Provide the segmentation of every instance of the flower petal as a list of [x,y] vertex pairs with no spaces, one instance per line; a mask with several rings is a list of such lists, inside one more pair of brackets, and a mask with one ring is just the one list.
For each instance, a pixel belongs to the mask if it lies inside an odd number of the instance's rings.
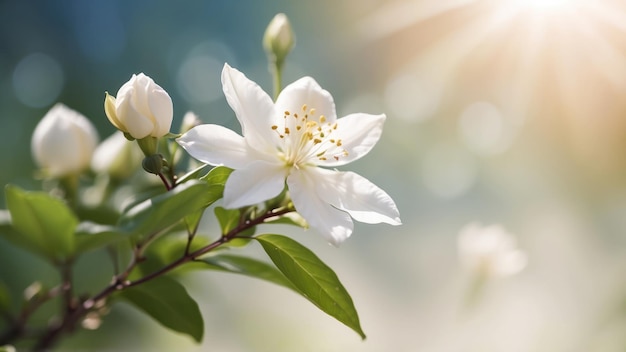
[[137,139],[141,139],[148,136],[152,132],[154,124],[150,119],[139,112],[133,100],[133,93],[116,97],[116,114],[119,121],[125,128],[128,133],[133,137]]
[[224,191],[224,206],[227,208],[236,208],[256,204],[274,197],[278,195],[284,189],[287,170],[283,164],[269,162],[261,160],[256,160],[243,167],[232,172],[227,181]]
[[[319,121],[319,117],[324,115],[327,122],[334,123],[337,118],[336,113],[335,105],[331,94],[325,90],[311,77],[304,77],[285,87],[278,97],[276,103],[276,111],[281,116],[286,111],[303,115],[309,112],[311,108],[316,110],[314,115],[309,114],[308,121],[312,120]],[[302,110],[305,103],[307,112]]]
[[209,124],[205,124],[194,127],[176,140],[192,157],[198,160],[211,165],[222,165],[235,169],[244,168],[251,162],[258,159],[255,152],[248,147],[243,137],[231,130],[219,125]]
[[342,172],[316,168],[314,171],[320,175],[317,177],[324,179],[325,183],[319,186],[319,194],[320,198],[338,208],[347,212],[356,220],[365,223],[373,224],[378,223],[385,223],[393,225],[400,225],[401,221],[399,217],[399,212],[393,200],[388,194],[365,178],[353,172]]
[[153,85],[157,87],[152,87],[150,92],[147,97],[150,110],[154,117],[154,127],[151,135],[154,137],[160,137],[166,135],[170,130],[173,117],[173,104],[171,98],[167,92],[155,84]]
[[250,80],[241,72],[225,64],[222,73],[222,80],[223,90],[228,103],[235,113],[242,127],[242,134],[251,146],[259,150],[268,151],[275,148],[279,143],[279,137],[270,127],[276,123],[277,114],[275,114],[274,105],[270,97],[254,82]]
[[332,167],[344,165],[359,159],[370,151],[378,141],[382,133],[382,128],[386,117],[384,114],[378,115],[373,115],[361,113],[354,113],[346,116],[337,120],[337,128],[333,133],[333,138],[337,140],[341,140],[341,145],[328,150],[327,155],[338,155],[338,158],[327,158],[327,160],[320,160],[317,164],[321,166]]
[[121,124],[117,117],[115,108],[116,104],[116,99],[112,96],[105,92],[105,100],[104,104],[105,114],[109,120],[116,128],[120,130],[125,131],[125,127]]
[[351,234],[353,230],[353,223],[348,213],[335,208],[321,197],[319,193],[327,191],[327,187],[325,186],[328,182],[324,174],[316,173],[316,169],[310,168],[297,170],[295,168],[287,178],[287,182],[291,198],[298,213],[300,213],[311,227],[315,228],[332,244],[337,246],[348,238]]

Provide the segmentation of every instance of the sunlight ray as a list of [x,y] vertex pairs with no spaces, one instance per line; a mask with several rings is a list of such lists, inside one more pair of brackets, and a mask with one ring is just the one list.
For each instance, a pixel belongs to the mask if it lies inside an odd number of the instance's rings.
[[[376,40],[387,37],[408,27],[458,8],[460,8],[475,1],[476,0],[452,0],[448,1],[423,2],[407,1],[398,1],[391,3],[386,3],[382,9],[378,9],[368,17],[362,20],[358,26],[358,30],[366,40]],[[388,21],[391,17],[394,21]]]

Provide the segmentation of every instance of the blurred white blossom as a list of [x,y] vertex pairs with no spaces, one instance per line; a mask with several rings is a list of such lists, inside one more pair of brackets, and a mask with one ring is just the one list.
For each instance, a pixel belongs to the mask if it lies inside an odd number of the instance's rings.
[[458,248],[461,265],[476,275],[487,277],[500,277],[513,275],[524,269],[527,263],[527,254],[518,248],[515,237],[499,225],[482,226],[480,223],[472,223],[465,226],[461,231],[458,238]]
[[133,172],[137,170],[143,158],[143,154],[137,145],[127,140],[121,131],[117,131],[99,144],[94,153],[91,163],[92,170],[99,173],[106,173],[113,177],[121,179],[130,176]]
[[92,124],[86,117],[62,104],[58,103],[52,107],[38,124],[34,130],[31,142],[31,150],[36,163],[41,168],[50,176],[58,177],[73,174],[77,174],[88,167],[98,140],[98,133]]

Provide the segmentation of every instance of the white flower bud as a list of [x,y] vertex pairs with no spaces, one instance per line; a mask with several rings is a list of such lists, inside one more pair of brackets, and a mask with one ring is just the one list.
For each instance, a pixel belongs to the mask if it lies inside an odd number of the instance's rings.
[[265,32],[263,40],[263,45],[265,50],[270,57],[274,57],[278,61],[283,61],[287,54],[291,51],[295,44],[295,34],[294,34],[287,16],[283,13],[279,13],[272,19]]
[[122,179],[128,177],[140,167],[143,155],[137,144],[131,142],[126,139],[121,131],[117,131],[106,139],[96,148],[91,161],[91,167],[95,172],[108,174],[115,178]]
[[106,114],[109,120],[115,127],[136,139],[142,139],[149,136],[159,138],[169,133],[173,117],[173,105],[169,94],[149,77],[142,73],[135,75],[119,89],[116,98],[106,93],[104,106]]
[[36,127],[33,133],[31,144],[32,153],[36,163],[50,175],[56,177],[79,173],[88,167],[93,153],[98,141],[98,134],[94,127],[86,117],[62,104],[58,103],[50,109]]

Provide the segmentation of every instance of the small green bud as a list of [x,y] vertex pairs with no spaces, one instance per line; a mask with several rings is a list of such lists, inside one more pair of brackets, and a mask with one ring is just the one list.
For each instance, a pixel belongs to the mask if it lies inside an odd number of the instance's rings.
[[153,155],[145,157],[142,162],[142,165],[143,169],[149,173],[156,174],[156,175],[160,174],[162,170],[164,165],[163,156],[160,154],[153,154]]
[[287,16],[283,13],[279,13],[270,22],[264,34],[263,43],[264,48],[270,60],[277,62],[283,62],[286,57],[295,45],[295,34],[294,34]]

